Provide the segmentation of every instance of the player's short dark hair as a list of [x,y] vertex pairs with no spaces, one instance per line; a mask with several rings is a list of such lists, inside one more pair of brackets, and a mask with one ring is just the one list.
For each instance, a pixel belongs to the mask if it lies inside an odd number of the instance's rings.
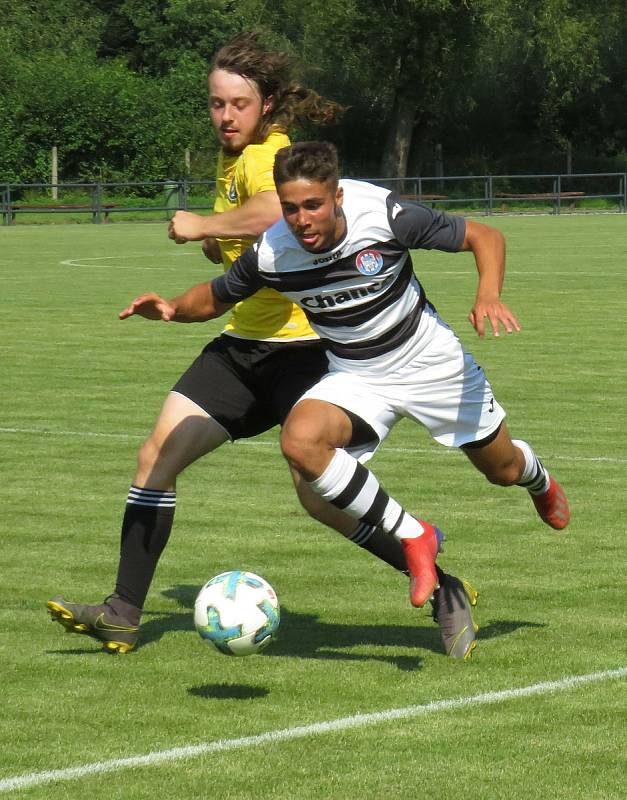
[[291,146],[280,149],[276,154],[273,171],[275,184],[277,187],[284,183],[301,178],[314,181],[328,182],[336,187],[339,177],[339,167],[337,150],[331,143],[318,141],[298,142]]
[[259,133],[259,141],[263,141],[271,130],[286,131],[294,120],[309,121],[318,124],[328,124],[336,121],[344,110],[338,103],[326,100],[312,90],[303,87],[293,79],[293,65],[288,53],[270,49],[263,44],[260,34],[254,31],[239,34],[217,52],[211,63],[210,72],[219,69],[239,75],[255,83],[263,99],[273,97],[273,104],[270,110],[262,120]]

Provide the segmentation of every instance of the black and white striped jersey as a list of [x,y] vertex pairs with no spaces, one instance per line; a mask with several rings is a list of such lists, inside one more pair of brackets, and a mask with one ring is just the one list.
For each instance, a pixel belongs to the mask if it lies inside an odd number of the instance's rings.
[[452,252],[459,250],[465,234],[465,219],[412,203],[403,202],[397,194],[366,182],[343,179],[340,183],[344,191],[343,210],[346,220],[346,232],[342,239],[326,252],[314,253],[303,250],[283,219],[272,226],[255,245],[240,256],[226,273],[212,282],[214,295],[222,302],[233,303],[244,299],[265,286],[283,293],[304,310],[312,327],[327,344],[331,354],[342,359],[370,359],[392,351],[411,338],[417,329],[421,313],[426,301],[424,291],[414,273],[409,249],[436,249]]

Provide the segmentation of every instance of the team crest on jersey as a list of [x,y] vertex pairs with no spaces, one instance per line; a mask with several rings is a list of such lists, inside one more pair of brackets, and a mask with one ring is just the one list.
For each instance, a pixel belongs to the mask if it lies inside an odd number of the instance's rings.
[[363,250],[356,256],[356,265],[359,272],[368,276],[375,275],[381,271],[384,262],[381,253],[375,250]]
[[228,192],[228,197],[229,201],[233,202],[237,202],[238,196],[236,187],[235,182],[235,176],[231,180],[230,186]]

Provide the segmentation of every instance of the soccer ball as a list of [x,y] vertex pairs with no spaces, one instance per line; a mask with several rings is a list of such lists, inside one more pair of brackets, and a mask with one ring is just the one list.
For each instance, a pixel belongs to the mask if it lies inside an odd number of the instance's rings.
[[223,654],[235,656],[244,656],[260,652],[268,646],[275,635],[279,625],[280,607],[275,591],[269,583],[254,573],[236,570],[222,573],[209,580],[201,589],[195,601],[194,622],[196,629],[203,640]]

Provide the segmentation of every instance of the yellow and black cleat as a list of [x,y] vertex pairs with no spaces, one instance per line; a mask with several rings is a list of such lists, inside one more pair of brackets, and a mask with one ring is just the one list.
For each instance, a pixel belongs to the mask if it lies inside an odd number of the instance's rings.
[[57,596],[47,602],[47,608],[53,621],[57,622],[65,628],[67,632],[87,635],[100,641],[107,652],[124,654],[133,649],[137,643],[139,629],[138,625],[132,625],[118,615],[107,602],[97,605],[85,605],[66,602],[62,597]]

